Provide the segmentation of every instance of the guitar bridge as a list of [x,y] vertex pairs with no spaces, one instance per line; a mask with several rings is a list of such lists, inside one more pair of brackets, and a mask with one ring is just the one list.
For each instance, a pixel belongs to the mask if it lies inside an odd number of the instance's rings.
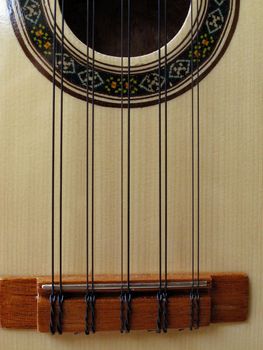
[[[206,326],[212,323],[237,322],[246,321],[248,314],[248,291],[249,285],[247,276],[243,274],[226,274],[200,275],[200,280],[193,283],[191,276],[185,275],[168,277],[167,285],[161,285],[161,290],[166,290],[167,295],[166,304],[166,319],[167,329],[193,329]],[[49,278],[41,277],[34,278],[8,278],[0,280],[0,295],[1,305],[0,312],[1,328],[34,329],[40,332],[50,332],[50,297],[52,290],[52,285]],[[119,276],[96,276],[93,288],[94,298],[93,323],[94,331],[123,331],[121,319],[122,302],[121,293],[126,291],[126,284],[121,284]],[[129,326],[131,331],[136,330],[158,331],[157,321],[160,302],[157,297],[160,287],[157,276],[132,276],[129,291],[131,296],[130,305]],[[86,315],[87,304],[85,298],[87,291],[87,286],[84,276],[63,277],[63,312],[60,326],[63,332],[74,333],[81,333],[85,331],[85,322],[91,323],[91,313]],[[53,287],[56,300],[54,307],[54,325],[58,325],[59,307],[58,299],[61,289],[57,278]],[[193,290],[195,297],[198,290],[198,301],[193,295]],[[92,286],[88,284],[88,289],[91,290]]]

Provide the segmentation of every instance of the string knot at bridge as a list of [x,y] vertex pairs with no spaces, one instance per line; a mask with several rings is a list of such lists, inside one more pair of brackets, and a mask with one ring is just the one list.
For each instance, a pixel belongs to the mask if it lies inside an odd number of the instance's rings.
[[60,335],[63,333],[63,309],[64,299],[64,295],[60,293],[58,297],[58,317],[57,330]]
[[157,333],[161,333],[162,331],[165,333],[167,333],[168,327],[168,295],[166,290],[163,291],[159,290],[157,294],[158,309],[157,324]]
[[[95,333],[96,329],[95,324],[95,309],[96,297],[94,291],[90,291],[92,292],[88,292],[85,296],[86,307],[85,326],[85,334],[88,335],[90,334],[90,329],[92,333]],[[89,326],[89,320],[91,316],[91,322]]]
[[199,329],[200,325],[200,296],[199,291],[198,289],[192,288],[190,292],[190,330],[197,329]]
[[131,307],[132,299],[131,291],[129,290],[127,291],[122,291],[120,297],[121,304],[120,309],[120,313],[121,313],[120,317],[121,321],[121,328],[120,330],[122,334],[124,332],[129,333],[130,331],[130,320],[132,309]]
[[51,293],[49,298],[50,304],[50,323],[49,330],[50,328],[50,333],[54,335],[56,331],[56,326],[55,322],[56,314],[56,295],[53,293]]

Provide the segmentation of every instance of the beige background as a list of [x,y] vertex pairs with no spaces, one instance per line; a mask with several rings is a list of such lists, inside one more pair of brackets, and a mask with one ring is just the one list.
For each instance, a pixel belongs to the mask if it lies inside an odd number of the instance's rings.
[[[251,283],[251,296],[249,321],[243,324],[214,326],[195,332],[170,332],[166,335],[139,333],[126,335],[114,334],[98,334],[89,337],[65,335],[61,337],[25,332],[0,330],[1,349],[9,350],[76,349],[81,350],[91,346],[96,349],[172,349],[202,350],[209,348],[216,350],[261,350],[263,342],[262,324],[263,318],[261,267],[263,242],[262,234],[263,184],[263,124],[262,51],[263,7],[260,0],[243,0],[237,31],[223,59],[201,84],[201,136],[202,140],[201,187],[201,231],[201,271],[240,271],[248,273]],[[34,68],[21,49],[10,25],[5,0],[0,0],[0,177],[0,275],[41,275],[50,273],[50,218],[51,84]],[[131,266],[133,272],[157,272],[158,209],[157,107],[132,111],[132,180],[132,257]],[[119,111],[96,106],[96,233],[95,267],[97,273],[118,273],[120,268],[119,226],[120,195],[119,186],[120,152]],[[190,160],[190,94],[188,93],[169,103],[169,271],[190,271]],[[85,104],[67,95],[65,101],[65,128],[64,273],[83,273],[85,269],[85,152]]]

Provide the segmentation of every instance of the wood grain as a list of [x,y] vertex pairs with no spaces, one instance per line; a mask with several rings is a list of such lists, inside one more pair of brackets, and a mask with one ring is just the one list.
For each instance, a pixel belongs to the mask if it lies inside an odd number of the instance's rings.
[[248,318],[249,292],[249,288],[248,277],[244,276],[240,278],[240,276],[222,275],[212,275],[212,301],[211,318],[213,323],[220,323],[223,319],[225,323],[226,322],[237,322],[244,321]]
[[20,279],[14,278],[16,279],[2,279],[0,282],[0,324],[2,328],[29,329],[36,329],[37,313],[37,282],[36,278],[18,278]]
[[[263,117],[263,72],[261,68],[263,60],[262,36],[263,28],[263,8],[261,0],[245,1],[241,2],[240,17],[235,35],[225,55],[216,67],[200,84],[201,156],[201,255],[200,267],[202,271],[246,272],[250,279],[250,298],[249,319],[244,323],[229,325],[213,325],[199,332],[171,332],[166,336],[136,332],[127,336],[98,333],[95,337],[75,336],[54,337],[34,332],[0,330],[1,349],[10,350],[48,349],[65,350],[86,350],[88,346],[94,350],[161,350],[209,350],[261,350],[263,342],[262,279],[263,253],[263,218],[262,214],[263,192]],[[1,41],[0,76],[0,267],[0,276],[32,276],[49,275],[51,270],[50,224],[51,220],[51,84],[32,65],[17,42],[10,22],[5,0],[0,0],[0,37]],[[158,235],[158,214],[156,209],[158,181],[157,175],[158,161],[156,154],[158,107],[132,110],[132,162],[133,166],[132,183],[133,190],[131,252],[131,272],[136,273],[157,273]],[[95,263],[96,273],[118,274],[120,270],[120,248],[118,244],[120,237],[120,196],[119,175],[120,163],[119,110],[96,107],[96,138]],[[191,232],[191,177],[190,140],[191,94],[187,93],[168,103],[169,121],[169,252],[169,272],[190,272],[191,266],[190,240]],[[85,136],[86,104],[65,94],[65,129],[64,193],[63,274],[85,274]],[[58,242],[56,239],[56,251],[55,268],[58,273]],[[136,58],[136,64],[145,63],[145,58]],[[112,57],[112,64],[118,64],[117,60]]]

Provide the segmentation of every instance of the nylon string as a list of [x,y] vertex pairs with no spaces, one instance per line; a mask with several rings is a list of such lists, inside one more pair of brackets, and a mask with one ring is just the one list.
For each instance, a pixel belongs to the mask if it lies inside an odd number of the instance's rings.
[[[95,260],[94,252],[95,238],[95,102],[94,104],[95,88],[94,84],[95,78],[95,0],[92,1],[91,41],[91,59],[89,56],[90,51],[89,47],[90,25],[89,21],[90,17],[90,1],[87,0],[87,12],[86,35],[87,47],[86,56],[87,54],[86,63],[86,77],[87,81],[86,92],[86,121],[87,125],[86,134],[86,291],[85,300],[86,304],[85,325],[85,334],[89,336],[90,332],[95,333],[96,329],[95,320],[95,304],[96,300],[95,291],[95,268],[94,264]],[[90,89],[90,71],[91,73],[91,163],[90,160],[89,142],[90,124],[89,119],[90,113],[89,109],[90,105],[89,101]],[[89,224],[89,205],[90,195],[91,197],[91,228]],[[91,164],[91,193],[89,193],[89,176],[90,162]],[[91,277],[90,274],[90,248],[91,250]]]
[[123,292],[124,277],[123,266],[124,261],[123,258],[123,252],[124,236],[123,238],[124,230],[124,226],[123,228],[124,222],[124,197],[123,199],[124,193],[124,139],[124,103],[123,99],[124,95],[124,89],[123,84],[124,84],[123,80],[124,76],[124,57],[123,50],[124,22],[124,5],[123,0],[119,0],[121,1],[121,26],[120,31],[121,61],[121,288],[121,292]]
[[55,280],[54,274],[55,275],[54,267],[55,259],[55,249],[54,245],[55,235],[55,139],[56,117],[56,61],[57,37],[56,39],[57,31],[57,1],[55,0],[54,3],[54,20],[53,43],[52,61],[53,65],[52,92],[52,186],[51,193],[52,191],[51,216],[51,268],[52,288],[50,298],[50,331],[53,335],[56,331],[55,322],[55,305],[56,299],[54,287],[55,283],[54,278]]
[[89,56],[89,8],[90,4],[89,0],[87,0],[86,7],[87,5],[86,13],[87,17],[86,30],[86,71],[86,291],[85,300],[86,304],[85,327],[85,334],[88,335],[90,331],[89,330],[89,314],[90,308],[89,301],[90,303],[89,292],[89,71],[90,67]]
[[59,196],[59,298],[58,296],[59,310],[57,328],[59,334],[62,334],[63,330],[63,304],[64,300],[63,291],[63,142],[64,106],[64,42],[65,12],[65,2],[66,1],[62,0],[61,9],[62,14],[61,45],[61,63],[60,98],[60,173]]
[[[159,160],[159,290],[157,294],[158,307],[157,324],[157,332],[160,333],[162,331],[166,333],[168,328],[168,296],[167,292],[168,280],[168,115],[167,92],[168,87],[167,84],[167,65],[168,53],[167,40],[168,42],[167,33],[167,1],[158,0],[157,31],[158,63],[158,81],[159,85],[158,98],[158,132],[159,138],[158,142]],[[164,99],[164,176],[162,176],[163,172],[162,159],[162,121],[163,117],[162,112],[162,103]],[[161,35],[164,31],[164,38],[165,42],[164,47],[164,74],[162,74],[162,68]],[[163,230],[164,232],[164,282],[163,279],[163,250],[162,246],[163,238]],[[162,205],[163,199],[163,193],[162,188],[163,182],[164,180],[164,206]],[[164,84],[164,98],[162,95],[162,87]],[[163,214],[164,216],[164,229],[162,222]],[[162,17],[162,8],[164,13]],[[162,79],[164,79],[164,83],[163,85]],[[163,17],[163,26],[162,23],[162,19]]]
[[[192,286],[190,294],[191,307],[191,315],[190,330],[199,328],[200,310],[200,297],[199,293],[200,273],[200,88],[199,90],[200,74],[199,59],[198,54],[194,56],[198,49],[199,33],[199,0],[196,1],[197,19],[196,21],[197,25],[196,42],[194,36],[194,7],[193,0],[191,0],[191,104],[192,106],[191,111],[192,157],[192,235],[192,241],[191,245],[192,255]],[[195,87],[194,66],[194,57],[196,57],[196,65],[197,73],[196,86],[197,84],[196,93],[196,111],[195,108],[195,95],[194,91]]]

